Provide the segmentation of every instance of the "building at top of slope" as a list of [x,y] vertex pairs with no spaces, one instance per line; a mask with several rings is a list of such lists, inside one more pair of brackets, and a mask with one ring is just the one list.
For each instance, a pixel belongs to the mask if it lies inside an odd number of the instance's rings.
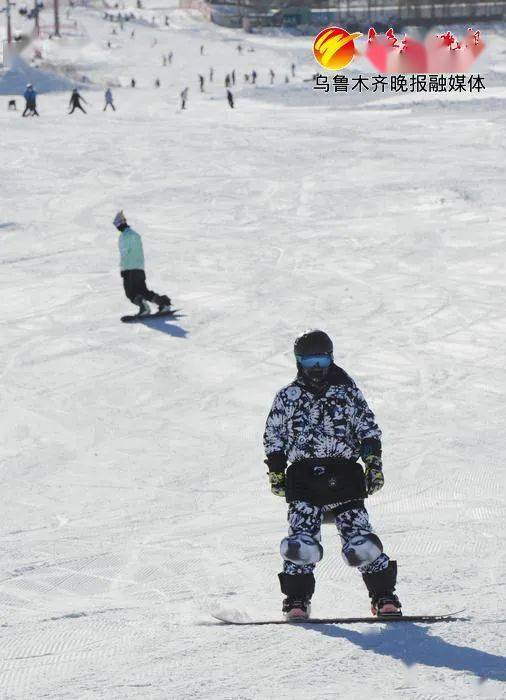
[[199,10],[208,20],[223,26],[242,28],[252,30],[257,27],[268,26],[307,28],[309,32],[330,24],[348,27],[353,25],[353,29],[366,32],[371,25],[381,32],[392,26],[399,31],[407,25],[428,28],[438,25],[461,24],[481,25],[487,22],[500,22],[506,20],[506,0],[474,0],[470,2],[417,0],[230,0],[180,0],[180,7]]

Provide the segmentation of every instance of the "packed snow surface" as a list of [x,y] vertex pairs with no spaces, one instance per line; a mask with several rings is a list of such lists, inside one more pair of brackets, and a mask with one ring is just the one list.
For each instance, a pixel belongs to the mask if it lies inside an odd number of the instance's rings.
[[[374,98],[315,93],[307,80],[314,71],[310,38],[246,34],[209,25],[198,15],[158,4],[124,29],[105,21],[99,6],[71,10],[67,21],[79,23],[79,35],[28,46],[25,60],[40,46],[40,69],[87,83],[88,114],[67,115],[68,93],[49,91],[39,97],[40,118],[23,118],[0,104],[0,242],[1,328],[0,691],[1,698],[228,698],[504,698],[505,405],[504,401],[505,257],[504,201],[505,33],[501,26],[490,29],[488,57],[479,66],[489,93],[428,101],[414,95]],[[386,486],[366,503],[372,521],[399,569],[398,592],[407,614],[464,611],[467,622],[427,625],[225,627],[211,617],[221,610],[242,618],[280,616],[278,543],[285,533],[285,503],[269,492],[261,442],[264,421],[275,391],[294,377],[293,340],[306,327],[322,327],[334,337],[336,359],[360,384],[383,430]],[[118,317],[135,309],[123,295],[112,218],[120,207],[143,237],[150,288],[171,296],[183,317],[125,326]],[[359,574],[343,565],[334,528],[326,524],[313,611],[316,617],[368,615],[368,599]],[[236,109],[227,106],[223,81],[234,68]],[[102,89],[112,84],[117,111],[103,113]],[[256,68],[259,86],[246,86],[242,75]],[[188,110],[180,112],[178,94],[189,85]],[[173,50],[173,64],[163,67],[161,55]],[[205,93],[199,94],[198,73],[206,77]]]

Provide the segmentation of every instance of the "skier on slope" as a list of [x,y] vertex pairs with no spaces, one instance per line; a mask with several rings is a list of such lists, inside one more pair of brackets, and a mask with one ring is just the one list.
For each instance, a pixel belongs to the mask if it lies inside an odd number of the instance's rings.
[[131,302],[139,307],[138,316],[145,316],[150,314],[150,308],[148,302],[158,304],[158,313],[170,311],[171,300],[165,295],[159,295],[149,290],[146,285],[146,278],[144,268],[144,257],[141,236],[128,225],[124,213],[120,210],[113,220],[114,226],[120,231],[119,242],[121,275],[126,296]]
[[[383,488],[381,432],[363,395],[350,376],[333,362],[333,345],[329,336],[321,330],[310,330],[298,337],[294,344],[297,372],[296,379],[277,393],[266,422],[264,441],[271,490],[275,495],[285,497],[288,504],[289,535],[281,543],[281,553],[284,559],[283,572],[279,574],[281,590],[286,597],[283,602],[283,612],[287,619],[304,619],[310,616],[310,601],[315,589],[314,568],[323,555],[320,532],[323,515],[332,516],[340,536],[344,560],[348,565],[358,568],[369,593],[372,613],[379,616],[401,615],[401,604],[394,593],[397,575],[397,563],[384,554],[381,540],[373,533],[363,499]],[[357,461],[360,457],[364,463],[365,471]]]
[[75,109],[79,109],[86,114],[86,112],[82,106],[81,100],[86,104],[87,104],[86,100],[82,97],[76,88],[74,88],[71,95],[69,103],[70,110],[68,114],[74,113]]
[[188,97],[188,87],[186,87],[181,91],[180,95],[181,105],[181,110],[185,110]]
[[107,88],[104,94],[105,101],[105,105],[102,111],[106,111],[107,107],[110,105],[114,112],[116,109],[113,102],[113,97],[112,92],[110,88]]
[[25,109],[22,115],[24,117],[28,115],[31,116],[40,116],[37,110],[36,105],[36,100],[37,94],[31,83],[27,84],[23,97],[24,96],[26,103]]

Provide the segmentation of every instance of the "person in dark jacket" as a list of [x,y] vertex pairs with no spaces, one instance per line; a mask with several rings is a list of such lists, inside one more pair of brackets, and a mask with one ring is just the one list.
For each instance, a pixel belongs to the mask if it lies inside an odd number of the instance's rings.
[[181,91],[180,95],[181,105],[181,110],[185,110],[188,97],[188,93],[189,89],[190,88],[186,87]]
[[105,104],[103,110],[103,111],[107,111],[106,110],[109,105],[114,110],[112,111],[116,111],[115,104],[114,106],[112,92],[110,88],[107,88],[104,95],[105,99]]
[[[382,543],[371,527],[363,499],[383,488],[381,432],[373,414],[360,390],[350,376],[333,362],[333,345],[329,336],[321,330],[310,330],[298,337],[293,345],[298,372],[295,380],[278,392],[266,421],[264,444],[271,490],[275,495],[284,497],[288,503],[289,535],[281,542],[281,553],[284,559],[283,572],[279,574],[281,590],[286,597],[283,603],[283,612],[288,619],[304,619],[310,616],[310,601],[315,589],[314,568],[323,555],[320,530],[323,517],[332,517],[339,532],[344,560],[349,565],[358,569],[369,592],[372,613],[379,616],[401,615],[401,604],[394,593],[397,575],[397,564],[384,553]],[[360,458],[366,470],[357,462]]]
[[28,83],[26,87],[24,94],[24,96],[26,103],[24,112],[22,114],[23,117],[30,116],[40,116],[37,110],[36,105],[36,100],[37,94],[32,84]]
[[234,100],[232,92],[228,89],[226,90],[228,105],[232,108],[234,108]]
[[76,109],[80,109],[83,113],[87,114],[81,103],[81,99],[85,104],[87,104],[86,100],[81,96],[75,87],[72,92],[71,97],[69,103],[69,107],[71,107],[69,114],[72,114]]

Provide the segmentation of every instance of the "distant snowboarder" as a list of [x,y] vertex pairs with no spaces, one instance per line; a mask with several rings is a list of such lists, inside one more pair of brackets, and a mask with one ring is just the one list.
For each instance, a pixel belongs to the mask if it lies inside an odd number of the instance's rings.
[[273,69],[270,69],[269,73],[270,75],[270,84],[272,85],[274,83],[275,73]]
[[72,92],[71,97],[69,103],[69,107],[72,107],[68,114],[72,114],[76,109],[80,109],[83,113],[87,113],[81,104],[81,100],[86,104],[87,104],[86,100],[82,97],[75,87]]
[[[314,568],[323,556],[320,529],[324,513],[332,517],[340,535],[343,557],[346,563],[360,572],[370,596],[372,613],[378,616],[401,615],[401,604],[394,592],[397,578],[397,564],[384,553],[381,541],[372,529],[363,499],[379,491],[383,486],[381,431],[363,395],[351,377],[333,362],[333,344],[329,336],[321,330],[311,330],[300,335],[293,344],[298,376],[277,393],[266,422],[264,442],[271,492],[286,499],[288,506],[289,535],[281,543],[280,551],[284,560],[283,571],[279,575],[281,590],[286,597],[283,603],[283,612],[287,619],[307,619],[310,614],[310,603],[315,587]],[[361,458],[365,469],[357,462]]]
[[181,110],[185,110],[186,108],[186,104],[188,96],[188,87],[186,87],[181,91],[180,95],[181,103]]
[[201,45],[200,48],[200,55],[204,55],[204,45]]
[[203,75],[199,74],[199,85],[200,91],[202,94],[205,90],[204,89],[204,84],[205,80]]
[[229,105],[233,110],[234,107],[234,100],[232,92],[228,89],[226,91],[227,96],[227,100]]
[[173,51],[171,50],[168,54],[167,59],[168,57],[168,63],[170,64],[172,63],[173,55]]
[[235,69],[234,68],[231,72],[231,77],[232,85],[234,85],[235,87],[236,79]]
[[229,74],[228,73],[225,77],[225,87],[228,88],[229,88],[231,83],[231,79]]
[[155,88],[159,88],[161,84],[159,79],[157,79],[159,78],[155,79],[155,84],[154,82]]
[[296,68],[295,63],[292,63],[291,66],[291,73],[292,77],[295,77],[295,70]]
[[110,88],[107,88],[104,95],[105,99],[105,105],[102,111],[106,111],[107,107],[110,106],[114,110],[112,111],[116,111],[115,105],[113,103],[113,99],[112,92]]
[[148,316],[151,311],[148,302],[158,304],[158,312],[170,311],[171,301],[167,295],[159,295],[147,288],[144,266],[144,256],[141,236],[128,225],[122,210],[114,218],[113,224],[120,232],[118,244],[120,253],[120,266],[125,294],[130,301],[139,307],[138,316]]
[[131,87],[134,88],[136,87],[136,81],[133,77],[130,82]]
[[23,117],[28,116],[40,116],[37,110],[36,105],[36,99],[37,95],[36,91],[30,82],[26,87],[24,94],[24,96],[26,103],[25,109],[22,115]]
[[256,70],[253,69],[251,73],[251,80],[252,84],[256,84],[257,74]]
[[209,72],[209,82],[213,82],[214,72],[214,71],[213,67],[210,67]]

